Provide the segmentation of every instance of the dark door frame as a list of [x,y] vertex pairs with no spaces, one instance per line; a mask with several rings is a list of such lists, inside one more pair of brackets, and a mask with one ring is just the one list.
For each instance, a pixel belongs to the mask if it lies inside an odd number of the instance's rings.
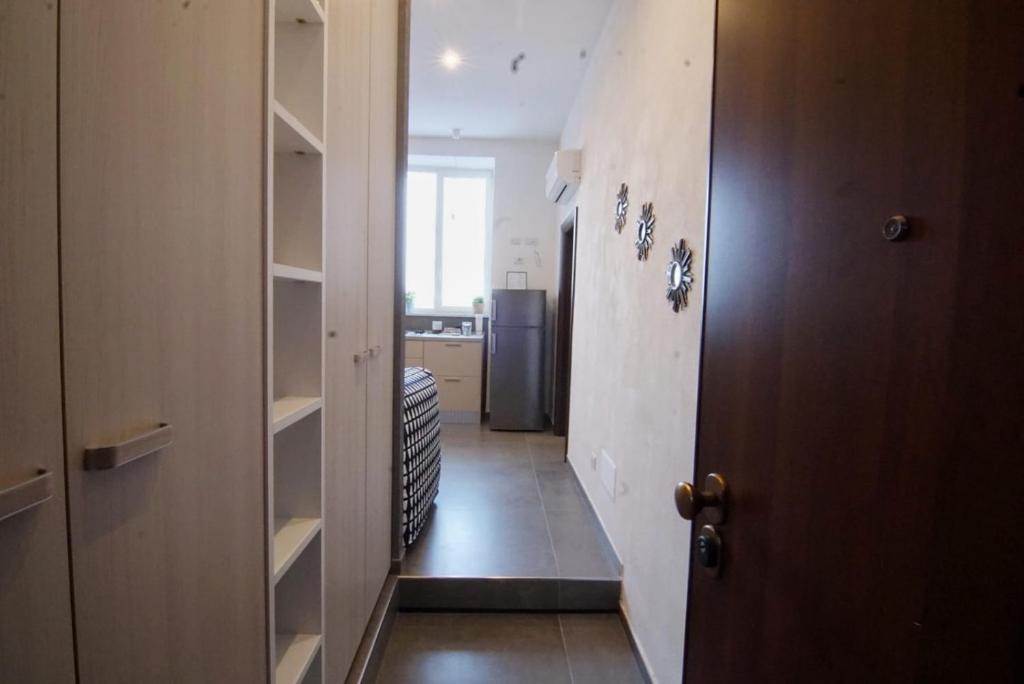
[[567,436],[569,423],[573,322],[574,315],[578,206],[566,218],[560,226],[560,247],[557,304],[555,339],[554,344],[554,392],[552,413],[553,433],[558,436]]

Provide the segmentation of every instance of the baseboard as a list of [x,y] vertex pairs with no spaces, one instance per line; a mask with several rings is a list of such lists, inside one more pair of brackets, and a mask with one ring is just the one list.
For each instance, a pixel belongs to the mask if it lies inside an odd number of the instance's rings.
[[623,556],[619,553],[597,508],[588,490],[583,484],[575,465],[570,459],[566,461],[579,489],[591,512],[597,520],[602,532],[610,547],[618,563],[620,577],[624,572],[624,566],[621,560]]
[[404,611],[513,611],[558,612],[618,612],[622,585],[619,579],[503,577],[483,577],[479,578],[400,576],[398,580],[398,607]]
[[630,646],[643,678],[646,684],[654,684],[646,658],[644,653],[636,639],[628,616],[621,606],[618,613],[628,639]]
[[346,680],[346,684],[369,684],[375,681],[398,609],[398,583],[396,575],[389,575],[385,582],[378,599]]

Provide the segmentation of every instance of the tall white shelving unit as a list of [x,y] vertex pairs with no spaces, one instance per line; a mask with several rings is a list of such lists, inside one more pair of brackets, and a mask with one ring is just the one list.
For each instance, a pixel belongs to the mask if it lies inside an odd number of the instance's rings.
[[321,0],[268,0],[268,21],[267,232],[267,376],[272,403],[268,407],[268,514],[271,552],[268,560],[270,660],[274,684],[323,682],[324,556],[322,527],[324,467],[323,395],[324,379],[324,109],[326,16]]

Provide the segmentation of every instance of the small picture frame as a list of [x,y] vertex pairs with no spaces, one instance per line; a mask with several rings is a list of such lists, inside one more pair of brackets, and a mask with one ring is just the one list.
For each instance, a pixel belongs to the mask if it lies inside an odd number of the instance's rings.
[[506,271],[506,289],[517,290],[523,290],[528,289],[527,280],[527,272],[513,271]]

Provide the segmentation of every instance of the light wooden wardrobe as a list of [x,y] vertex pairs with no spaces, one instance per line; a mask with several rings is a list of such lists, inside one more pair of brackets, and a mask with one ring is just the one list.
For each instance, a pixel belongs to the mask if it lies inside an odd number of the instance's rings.
[[44,3],[16,0],[0,11],[0,196],[0,456],[0,682],[67,682],[75,679],[66,526],[61,400],[58,248],[57,81],[58,15]]
[[0,383],[0,681],[21,683],[108,682],[259,682],[267,679],[262,327],[264,8],[247,0],[180,2],[8,0],[0,15]]
[[271,379],[268,479],[272,586],[269,595],[273,681],[277,683],[344,681],[390,567],[395,205],[398,0],[270,0],[272,21],[268,31],[268,270],[268,375]]
[[325,638],[329,646],[326,669],[328,681],[343,681],[390,568],[395,288],[395,208],[399,0],[327,0],[328,27],[326,112],[326,312],[325,445]]
[[[250,0],[162,2],[68,0],[60,4],[60,237],[68,505],[78,670],[81,682],[254,682],[266,679],[263,300],[264,7]],[[106,470],[87,470],[86,449],[141,438],[167,440],[171,444],[136,461]],[[155,433],[162,423],[170,426],[171,435]]]
[[[0,529],[0,682],[341,682],[347,673],[390,566],[397,60],[397,0],[195,0],[170,2],[9,0],[0,11]],[[297,76],[313,73],[318,92]],[[278,60],[281,44],[295,48]]]

